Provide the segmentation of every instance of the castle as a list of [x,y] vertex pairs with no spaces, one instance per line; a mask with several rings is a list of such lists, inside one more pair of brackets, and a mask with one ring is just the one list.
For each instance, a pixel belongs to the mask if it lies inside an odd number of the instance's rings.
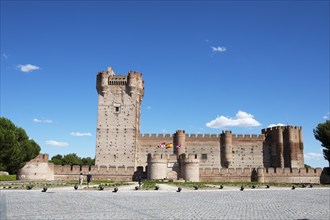
[[102,71],[97,74],[96,87],[98,95],[98,110],[96,134],[96,145],[95,166],[58,166],[48,162],[48,155],[40,155],[25,166],[17,175],[22,179],[76,179],[79,173],[91,171],[96,179],[129,180],[134,180],[139,177],[155,180],[169,179],[187,181],[213,181],[223,182],[240,181],[249,182],[253,181],[266,182],[296,182],[319,183],[322,168],[310,169],[304,168],[302,127],[293,126],[280,126],[262,129],[261,134],[245,135],[239,134],[235,135],[230,131],[224,131],[220,134],[186,134],[184,130],[178,130],[173,134],[140,134],[140,108],[144,93],[144,83],[141,72],[130,71],[127,75],[116,75],[110,66],[107,71]]

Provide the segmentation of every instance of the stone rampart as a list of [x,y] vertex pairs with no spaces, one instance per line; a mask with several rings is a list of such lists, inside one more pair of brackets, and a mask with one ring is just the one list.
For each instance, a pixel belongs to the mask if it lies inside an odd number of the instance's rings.
[[215,168],[209,167],[207,168],[200,168],[199,172],[200,174],[200,181],[203,182],[251,182],[252,169],[251,168],[247,168],[241,169],[243,168]]
[[256,170],[252,168],[214,168],[210,167],[206,168],[199,168],[200,176],[200,181],[205,182],[252,182],[256,181],[268,183],[307,183],[320,184],[320,178],[322,171],[321,167],[315,169],[311,168],[307,169],[303,168],[300,169],[296,168],[259,168]]
[[264,182],[270,182],[291,183],[314,183],[319,184],[320,182],[320,177],[322,172],[322,168],[299,168],[301,169],[295,168],[260,168],[262,172],[258,172],[258,175],[263,175]]
[[92,175],[94,180],[100,180],[131,181],[133,176],[135,172],[134,167],[119,166],[119,167],[112,166],[108,167],[104,166],[96,167],[98,166],[94,166],[82,165],[84,166],[74,165],[73,166],[67,165],[62,166],[60,165],[55,165],[54,168],[54,179],[57,180],[78,180],[80,173],[81,173],[85,176],[90,171]]

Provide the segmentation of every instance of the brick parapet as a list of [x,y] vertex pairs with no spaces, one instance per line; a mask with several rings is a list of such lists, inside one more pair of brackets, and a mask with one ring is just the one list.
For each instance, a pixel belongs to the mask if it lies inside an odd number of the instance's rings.
[[262,134],[274,131],[281,129],[284,130],[293,129],[298,130],[302,130],[302,127],[300,126],[275,126],[273,127],[265,128],[261,130],[262,132]]
[[36,157],[29,161],[30,162],[48,162],[49,158],[49,155],[47,154],[40,154],[36,156]]
[[159,141],[159,144],[163,143],[161,142],[169,141],[173,141],[173,135],[171,134],[139,134],[138,137],[138,141]]
[[266,136],[262,134],[256,135],[258,134],[233,134],[232,136],[233,140],[239,141],[241,140],[245,141],[250,140],[255,141],[259,140],[260,141],[264,141],[265,137]]
[[218,134],[186,134],[185,137],[186,142],[199,141],[219,141],[220,139],[220,135]]

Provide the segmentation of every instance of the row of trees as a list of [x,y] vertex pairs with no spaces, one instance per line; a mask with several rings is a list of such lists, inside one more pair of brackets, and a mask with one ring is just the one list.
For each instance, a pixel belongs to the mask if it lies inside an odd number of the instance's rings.
[[56,165],[88,165],[90,166],[95,165],[95,159],[90,158],[92,157],[81,158],[74,153],[72,153],[63,156],[59,154],[56,155],[51,158],[50,162],[54,163]]

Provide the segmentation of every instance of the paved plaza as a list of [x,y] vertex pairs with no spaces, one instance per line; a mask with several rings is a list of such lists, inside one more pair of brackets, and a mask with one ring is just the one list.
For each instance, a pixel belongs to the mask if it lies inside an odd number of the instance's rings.
[[118,192],[114,193],[110,190],[103,191],[91,190],[55,189],[50,189],[44,193],[39,190],[2,190],[0,199],[1,207],[1,211],[0,215],[1,219],[96,219],[330,219],[330,188],[299,188],[292,190],[288,188],[282,189],[248,189],[240,192],[238,189],[206,190],[183,190],[179,193],[172,189],[162,190],[162,185],[159,191],[150,190],[144,191],[131,189],[131,190],[119,188]]

